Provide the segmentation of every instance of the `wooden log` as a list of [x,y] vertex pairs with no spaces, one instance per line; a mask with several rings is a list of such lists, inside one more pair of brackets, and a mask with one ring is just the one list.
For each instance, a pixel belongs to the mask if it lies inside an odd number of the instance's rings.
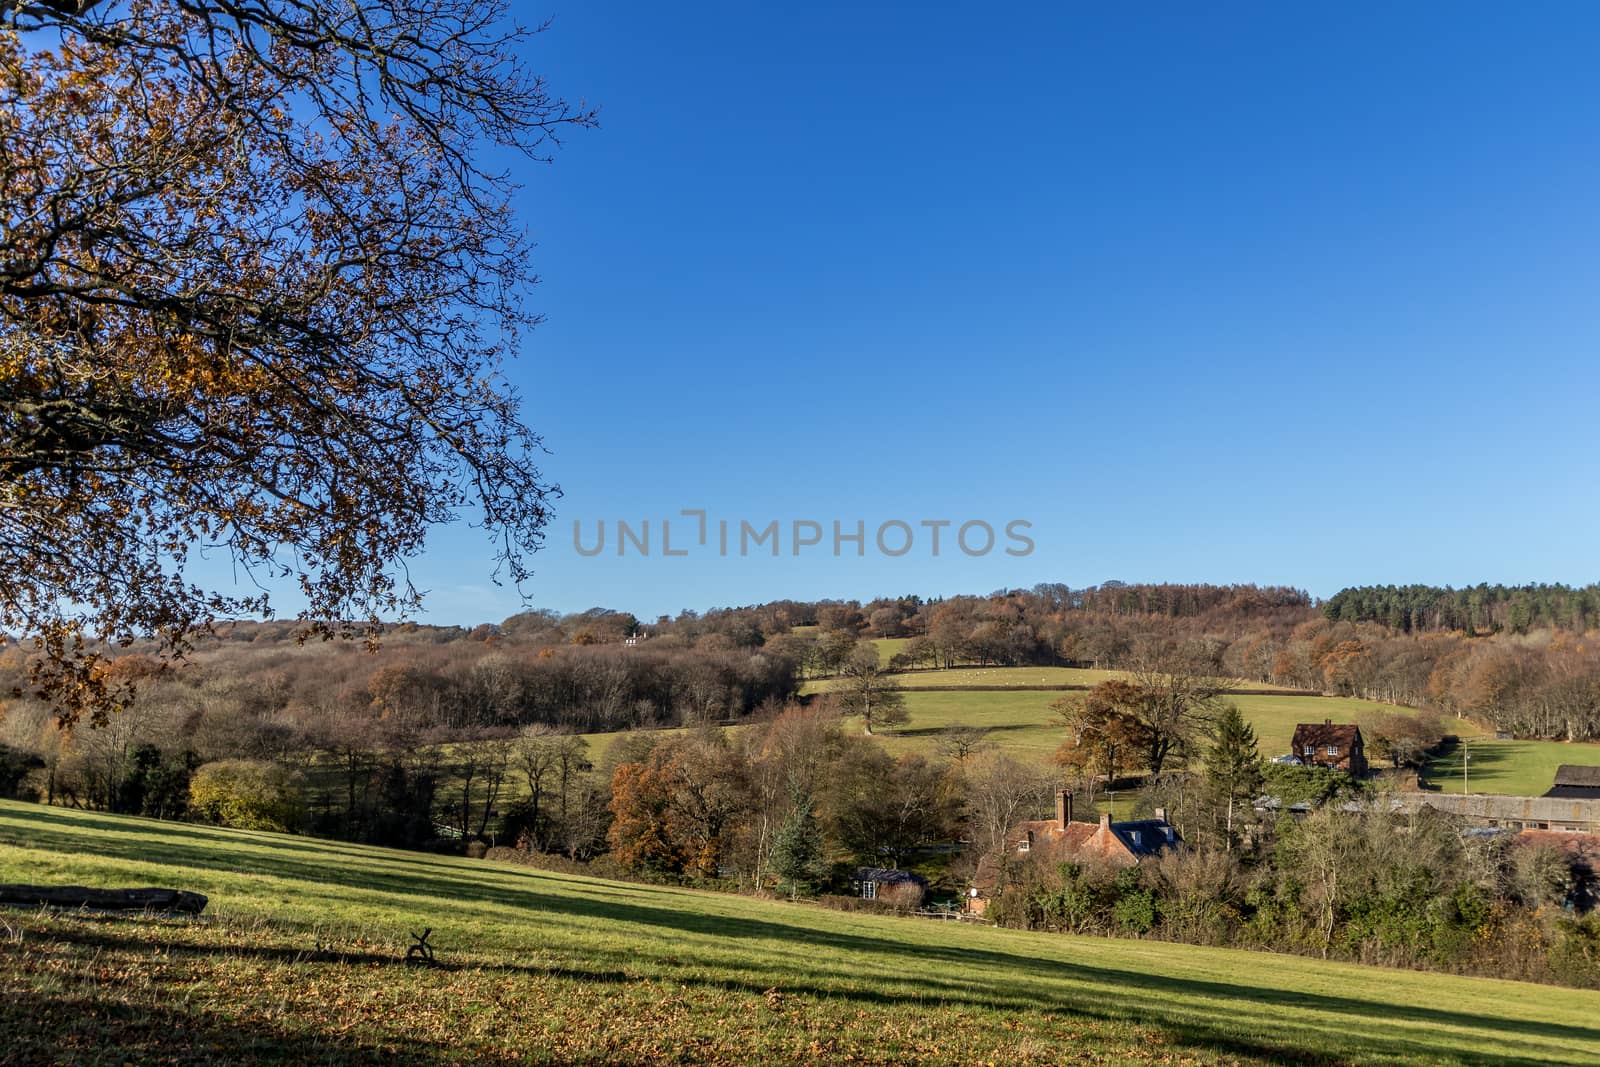
[[120,911],[131,910],[199,914],[209,901],[203,894],[165,888],[101,889],[76,886],[40,886],[16,884],[0,884],[0,906],[79,908]]

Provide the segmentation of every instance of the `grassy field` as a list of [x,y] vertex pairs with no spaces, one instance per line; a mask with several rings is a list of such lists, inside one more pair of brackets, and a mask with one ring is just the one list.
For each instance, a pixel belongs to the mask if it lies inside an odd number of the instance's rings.
[[880,663],[886,664],[903,649],[910,639],[906,638],[881,638],[874,641],[878,652]]
[[[1336,722],[1361,722],[1378,713],[1423,714],[1411,708],[1349,698],[1331,697],[1316,698],[1266,695],[1232,697],[1256,731],[1262,754],[1268,758],[1289,752],[1295,725],[1304,722],[1317,723],[1329,718]],[[1452,719],[1446,725],[1449,730],[1465,736],[1478,736],[1482,729],[1470,721]]]
[[[1600,1062],[1600,994],[1138,941],[1099,940],[832,912],[811,906],[555,875],[497,864],[0,802],[0,880],[48,883],[180,886],[211,895],[207,917],[198,921],[13,912],[0,916],[0,1063],[84,1065],[237,1063],[930,1064],[1588,1064]],[[410,931],[432,926],[440,967],[399,964]]]
[[1600,765],[1600,745],[1589,743],[1569,743],[1538,741],[1502,741],[1485,739],[1469,741],[1466,748],[1470,755],[1468,771],[1469,783],[1463,782],[1462,750],[1459,746],[1432,762],[1426,769],[1426,781],[1446,792],[1461,793],[1465,783],[1475,793],[1500,793],[1525,796],[1538,796],[1551,788],[1557,767],[1562,764]]
[[[1127,677],[1126,672],[1094,669],[1058,667],[958,667],[947,669],[921,669],[895,675],[896,680],[905,689],[968,687],[985,688],[991,687],[1016,688],[1047,686],[1092,686],[1111,679]],[[824,692],[842,683],[839,679],[825,678],[806,682],[805,693]],[[1253,690],[1278,690],[1291,695],[1295,690],[1251,682],[1241,683],[1241,688]],[[879,641],[880,651],[885,642]]]
[[[942,731],[954,723],[990,728],[990,740],[1009,750],[1046,756],[1060,744],[1063,734],[1049,705],[1067,694],[1042,691],[987,691],[951,692],[910,690],[906,694],[906,706],[912,717],[907,725],[879,732],[879,739],[891,750],[933,752]],[[1381,711],[1409,710],[1347,698],[1264,695],[1229,696],[1256,730],[1261,753],[1268,758],[1288,752],[1295,725],[1299,722],[1357,721]],[[1450,724],[1475,733],[1479,729],[1469,722]]]
[[[894,675],[897,682],[905,689],[972,686],[977,687],[1004,687],[1084,685],[1091,686],[1118,676],[1118,672],[1087,669],[1051,667],[1005,667],[993,668],[960,667],[943,670],[916,670]],[[808,682],[805,692],[823,692],[841,683],[839,679],[824,678]]]

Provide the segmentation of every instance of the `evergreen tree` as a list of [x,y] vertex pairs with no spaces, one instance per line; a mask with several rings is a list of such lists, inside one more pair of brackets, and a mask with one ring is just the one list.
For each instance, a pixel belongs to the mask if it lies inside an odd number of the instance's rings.
[[796,797],[794,808],[775,834],[772,852],[772,867],[778,878],[779,888],[793,896],[813,894],[826,880],[828,871],[822,832],[815,817],[813,800],[808,793]]
[[1229,703],[1215,723],[1212,745],[1206,755],[1204,763],[1205,778],[1213,808],[1213,823],[1220,823],[1221,834],[1229,848],[1236,843],[1236,829],[1253,810],[1253,802],[1260,792],[1264,777],[1255,732],[1236,706]]

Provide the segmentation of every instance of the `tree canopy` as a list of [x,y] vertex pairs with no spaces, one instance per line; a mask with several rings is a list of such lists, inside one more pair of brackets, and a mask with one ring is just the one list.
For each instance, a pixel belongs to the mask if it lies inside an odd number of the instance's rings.
[[[486,148],[547,160],[563,129],[593,124],[594,111],[569,104],[519,64],[517,50],[542,29],[510,25],[499,1],[229,0],[0,0],[0,551],[0,630],[38,642],[32,690],[56,702],[63,720],[102,719],[117,700],[100,667],[103,643],[157,635],[168,652],[184,648],[185,636],[224,614],[270,613],[269,581],[297,587],[310,632],[354,634],[421,602],[404,568],[432,526],[471,514],[494,541],[497,577],[522,582],[558,491],[533,462],[542,449],[501,369],[537,316],[526,307],[530,241],[510,209],[511,181],[484,165]],[[226,554],[259,591],[241,596],[205,588],[190,579],[192,556],[210,548]]]

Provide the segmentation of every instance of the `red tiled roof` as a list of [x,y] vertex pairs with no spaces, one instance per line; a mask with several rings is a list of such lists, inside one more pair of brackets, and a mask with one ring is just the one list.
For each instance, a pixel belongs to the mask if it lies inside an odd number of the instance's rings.
[[1307,746],[1314,746],[1318,748],[1328,745],[1336,745],[1347,752],[1354,744],[1360,733],[1359,728],[1356,724],[1337,724],[1333,723],[1313,724],[1302,723],[1297,725],[1293,737],[1293,746],[1296,753],[1300,753]]

